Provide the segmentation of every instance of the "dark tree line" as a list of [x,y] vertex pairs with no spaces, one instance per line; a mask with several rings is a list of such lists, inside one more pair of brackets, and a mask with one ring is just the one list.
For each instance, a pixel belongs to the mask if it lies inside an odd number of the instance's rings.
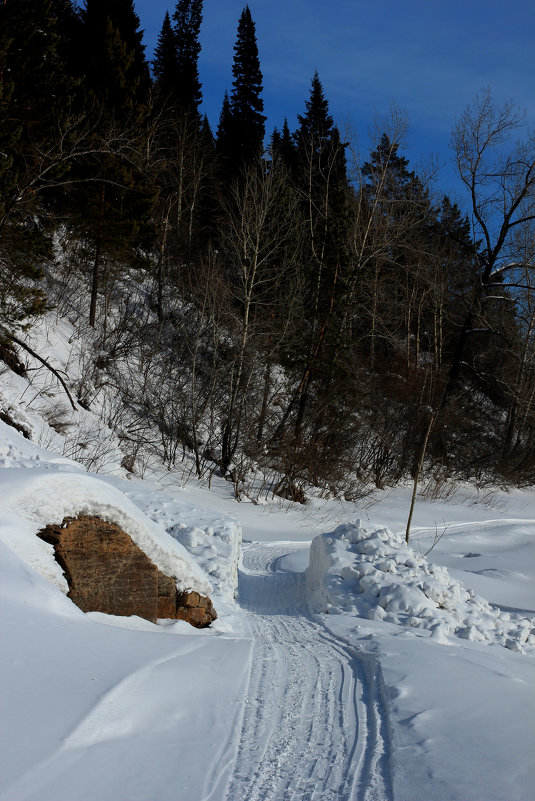
[[[96,368],[116,369],[115,384],[134,420],[123,437],[131,451],[158,430],[163,455],[172,462],[180,448],[192,452],[198,476],[214,463],[240,487],[251,464],[264,470],[280,493],[299,498],[308,482],[347,495],[367,481],[383,486],[424,471],[438,482],[452,475],[478,480],[533,481],[535,477],[535,306],[533,294],[534,138],[514,145],[523,120],[512,107],[496,108],[487,92],[478,97],[454,128],[453,145],[471,213],[467,217],[447,196],[438,200],[402,154],[403,120],[396,115],[380,129],[368,158],[360,159],[335,124],[317,72],[293,132],[287,121],[266,140],[262,76],[254,21],[246,5],[238,22],[231,87],[225,96],[216,134],[201,113],[202,86],[198,70],[203,0],[181,0],[165,15],[150,71],[133,0],[87,0],[79,10],[68,0],[7,0],[0,7],[0,335],[6,343],[53,301],[69,304],[94,332],[99,354]],[[58,241],[64,251],[53,289],[44,277],[57,255]],[[90,404],[89,383],[79,386],[79,399]]]

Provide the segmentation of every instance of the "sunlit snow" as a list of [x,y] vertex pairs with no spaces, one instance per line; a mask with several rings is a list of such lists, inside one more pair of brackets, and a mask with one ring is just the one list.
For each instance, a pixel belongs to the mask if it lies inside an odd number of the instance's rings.
[[[9,801],[377,801],[532,801],[535,779],[533,764],[535,685],[535,491],[494,492],[484,497],[466,485],[446,501],[418,501],[409,548],[402,539],[410,494],[406,487],[381,493],[358,504],[312,499],[302,508],[265,497],[263,504],[235,502],[231,486],[214,476],[211,488],[153,465],[144,479],[125,474],[118,442],[90,411],[65,412],[69,434],[49,426],[51,406],[64,403],[61,391],[41,369],[30,382],[4,369],[0,382],[0,404],[20,430],[0,422],[0,552],[1,700],[0,799]],[[35,535],[42,526],[79,513],[98,514],[122,526],[161,569],[179,577],[182,585],[209,592],[220,617],[210,629],[199,631],[182,622],[144,620],[81,612],[67,597],[67,584],[50,546]],[[36,346],[69,372],[81,348],[67,323],[36,329]]]

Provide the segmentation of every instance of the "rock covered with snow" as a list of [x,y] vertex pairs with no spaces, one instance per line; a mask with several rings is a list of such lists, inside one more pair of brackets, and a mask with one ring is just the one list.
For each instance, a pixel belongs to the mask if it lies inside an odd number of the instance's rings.
[[310,605],[317,612],[353,614],[360,617],[431,631],[431,638],[447,644],[449,636],[502,645],[516,652],[535,652],[535,620],[497,609],[451,576],[446,568],[432,564],[423,556],[407,545],[402,537],[385,528],[372,529],[362,528],[359,521],[355,524],[343,524],[332,532],[315,537],[311,546],[307,583]]
[[61,524],[64,519],[85,515],[97,517],[119,526],[164,574],[176,577],[178,589],[182,591],[196,591],[204,595],[212,595],[213,588],[205,573],[195,562],[187,550],[171,537],[157,524],[151,520],[118,489],[93,475],[40,459],[31,469],[13,464],[1,471],[2,493],[0,500],[0,538],[28,564],[39,573],[53,582],[64,592],[68,592],[68,586],[60,566],[55,561],[52,546],[36,537],[36,533],[50,524]]
[[96,611],[118,616],[137,616],[156,623],[159,618],[184,620],[197,628],[209,626],[217,617],[210,599],[195,592],[177,592],[176,576],[167,576],[159,570],[129,536],[116,525],[95,517],[81,516],[74,519],[65,519],[61,525],[49,525],[38,533],[39,537],[54,547],[55,558],[62,567],[69,586],[69,597],[84,612]]

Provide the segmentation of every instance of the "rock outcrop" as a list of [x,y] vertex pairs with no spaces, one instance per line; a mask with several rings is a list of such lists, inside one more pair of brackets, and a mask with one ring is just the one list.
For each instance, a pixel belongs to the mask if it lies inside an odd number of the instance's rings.
[[177,590],[175,578],[163,574],[149,558],[118,525],[93,517],[83,515],[76,518],[65,518],[61,525],[50,525],[38,533],[40,537],[54,546],[56,559],[62,568],[69,586],[68,596],[83,612],[98,611],[121,616],[137,615],[154,623],[159,618],[169,618],[185,620],[197,628],[207,627],[217,616],[210,599],[194,591],[182,592]]
[[175,615],[176,619],[185,620],[195,627],[202,628],[208,626],[217,616],[211,601],[208,597],[203,596],[196,592],[183,592],[176,595],[176,611]]

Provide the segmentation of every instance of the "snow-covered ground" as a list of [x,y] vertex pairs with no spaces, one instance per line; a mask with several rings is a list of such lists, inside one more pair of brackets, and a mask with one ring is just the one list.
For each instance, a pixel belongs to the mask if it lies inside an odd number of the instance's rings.
[[[145,480],[126,476],[116,440],[88,411],[69,412],[70,438],[47,424],[47,408],[64,400],[44,371],[29,382],[5,370],[0,377],[0,406],[32,439],[0,421],[0,583],[1,699],[0,800],[10,801],[404,801],[532,801],[535,797],[535,655],[535,490],[482,495],[465,486],[446,501],[418,501],[410,549],[402,539],[409,500],[409,489],[396,489],[355,504],[313,499],[303,508],[268,499],[264,505],[234,501],[231,486],[215,478],[210,489],[195,482],[182,486],[179,472],[153,470]],[[185,623],[82,613],[66,596],[66,583],[50,549],[34,532],[68,514],[90,511],[121,524],[163,569],[181,576],[183,584],[209,591],[220,617],[210,629],[197,631]],[[48,339],[57,364],[66,365],[71,357],[68,328],[60,326]],[[86,471],[93,452],[101,455],[98,475]],[[82,453],[86,462],[70,459]]]

